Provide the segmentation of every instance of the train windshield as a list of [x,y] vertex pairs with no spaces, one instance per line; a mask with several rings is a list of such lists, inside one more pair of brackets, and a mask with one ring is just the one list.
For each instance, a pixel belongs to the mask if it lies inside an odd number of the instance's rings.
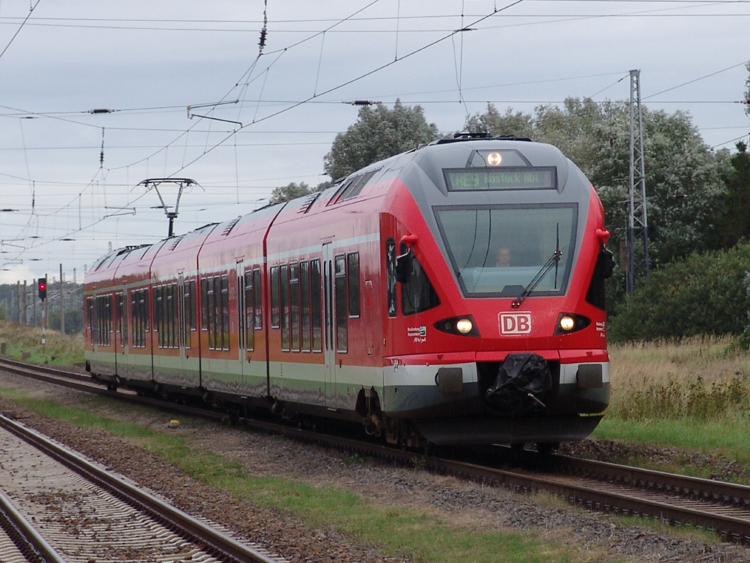
[[531,295],[552,295],[564,293],[566,289],[574,251],[577,225],[577,205],[537,206],[436,207],[435,212],[440,231],[464,295],[488,297],[517,297],[537,282]]

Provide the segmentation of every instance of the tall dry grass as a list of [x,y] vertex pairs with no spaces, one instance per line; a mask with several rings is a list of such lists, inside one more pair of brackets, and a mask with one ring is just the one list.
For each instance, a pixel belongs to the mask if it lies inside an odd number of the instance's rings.
[[608,413],[624,420],[638,420],[658,418],[678,419],[688,417],[705,420],[729,416],[733,417],[750,415],[750,353],[738,347],[732,337],[694,337],[677,341],[618,344],[610,346],[612,396]]
[[47,329],[44,335],[45,344],[42,344],[42,331],[40,327],[20,324],[14,322],[2,320],[0,324],[0,345],[4,345],[6,357],[13,359],[27,361],[34,363],[44,363],[65,366],[82,365],[84,361],[83,347],[83,335],[64,335],[58,332]]

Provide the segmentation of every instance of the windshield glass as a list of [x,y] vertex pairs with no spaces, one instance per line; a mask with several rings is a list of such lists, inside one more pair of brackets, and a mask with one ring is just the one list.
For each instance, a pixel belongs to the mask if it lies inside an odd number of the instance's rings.
[[577,205],[523,207],[516,206],[488,207],[435,208],[436,218],[452,264],[465,295],[484,296],[517,297],[541,271],[557,250],[561,252],[560,260],[545,273],[531,295],[549,295],[563,293],[566,287],[575,244]]

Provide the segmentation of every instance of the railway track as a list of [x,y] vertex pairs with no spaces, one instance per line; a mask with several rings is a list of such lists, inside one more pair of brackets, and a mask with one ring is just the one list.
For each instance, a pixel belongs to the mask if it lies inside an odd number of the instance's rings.
[[[713,531],[724,540],[750,545],[750,487],[741,485],[589,460],[553,455],[544,458],[543,463],[530,452],[523,452],[527,463],[521,463],[525,467],[536,465],[536,469],[501,469],[509,460],[507,448],[485,449],[475,457],[473,463],[467,462],[465,452],[462,458],[429,456],[363,441],[328,435],[257,420],[241,419],[241,423],[258,430],[285,435],[300,440],[338,448],[368,456],[397,461],[407,465],[416,463],[427,469],[522,492],[548,492],[566,499],[570,502],[594,510],[654,518],[673,525],[685,525]],[[0,369],[66,386],[189,414],[222,418],[227,415],[159,401],[120,392],[109,391],[85,381],[86,377],[76,374],[69,376],[48,368],[39,368],[15,364],[11,366],[1,359]]]
[[[0,557],[2,561],[12,560],[57,563],[94,560],[100,562],[138,559],[169,562],[180,560],[206,562],[280,563],[262,551],[239,542],[225,533],[190,516],[57,444],[35,431],[4,416],[0,416],[0,465],[3,469],[0,482],[2,504],[0,511],[8,517],[7,533],[23,558],[19,559],[16,553]],[[0,551],[9,543],[0,540]]]

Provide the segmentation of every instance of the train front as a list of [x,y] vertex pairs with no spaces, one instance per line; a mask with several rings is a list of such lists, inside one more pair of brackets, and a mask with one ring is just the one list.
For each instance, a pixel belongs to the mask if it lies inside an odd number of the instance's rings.
[[597,425],[609,399],[609,365],[607,352],[604,283],[613,268],[612,254],[604,247],[608,235],[599,198],[584,174],[555,147],[521,140],[463,139],[424,146],[399,173],[401,189],[394,191],[390,203],[392,242],[385,256],[388,281],[388,322],[392,353],[384,363],[383,413],[391,420],[408,419],[422,437],[436,444],[534,443],[546,447],[587,437]]

